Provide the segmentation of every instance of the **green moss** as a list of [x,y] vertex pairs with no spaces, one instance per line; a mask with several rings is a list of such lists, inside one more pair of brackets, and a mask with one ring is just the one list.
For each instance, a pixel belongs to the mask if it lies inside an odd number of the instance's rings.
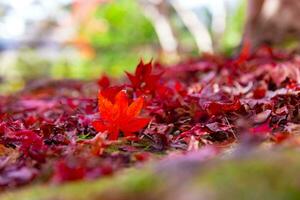
[[[290,151],[281,151],[275,152],[266,152],[241,158],[211,161],[204,165],[196,162],[191,162],[191,167],[181,169],[174,167],[174,169],[163,169],[169,173],[154,172],[148,168],[125,170],[123,173],[111,178],[102,179],[97,181],[92,181],[69,183],[59,186],[33,186],[15,191],[6,192],[0,198],[2,200],[85,200],[83,199],[96,200],[100,199],[111,200],[141,199],[145,200],[158,199],[172,199],[185,200],[189,197],[196,199],[223,199],[221,200],[242,199],[248,200],[257,199],[297,199],[300,195],[300,181],[298,173],[300,168],[300,160],[299,152],[294,150]],[[182,173],[185,169],[186,171],[195,168],[192,173]],[[158,162],[155,166],[160,166]],[[186,162],[180,160],[177,162]]]
[[15,199],[24,200],[72,200],[101,199],[100,196],[106,199],[110,198],[110,196],[121,195],[122,193],[122,196],[126,195],[142,193],[149,191],[149,189],[154,188],[158,180],[152,176],[147,170],[141,171],[133,170],[129,170],[125,172],[127,173],[111,178],[107,178],[96,181],[84,181],[69,183],[63,185],[53,186],[33,186],[16,191],[10,191],[6,192],[0,196],[0,200],[17,200]]
[[249,159],[235,160],[220,163],[216,166],[204,172],[202,176],[198,177],[196,183],[197,183],[195,187],[202,188],[203,191],[209,191],[208,193],[216,199],[252,199],[295,199],[296,197],[300,197],[300,184],[298,172],[300,166],[300,162],[298,153],[283,152],[278,155],[273,153],[269,155],[264,155],[264,157],[253,158]]

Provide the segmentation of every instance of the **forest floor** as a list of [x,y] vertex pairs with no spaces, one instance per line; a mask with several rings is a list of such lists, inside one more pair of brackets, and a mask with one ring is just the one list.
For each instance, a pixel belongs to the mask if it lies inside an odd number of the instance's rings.
[[56,200],[107,199],[117,200],[126,199],[262,199],[294,199],[300,195],[298,171],[300,164],[299,158],[300,132],[300,57],[296,54],[263,47],[251,54],[246,44],[238,56],[229,58],[219,56],[205,55],[198,59],[188,60],[174,66],[163,66],[158,63],[148,63],[140,62],[134,73],[126,73],[127,79],[114,80],[103,75],[96,81],[62,80],[38,80],[28,85],[22,91],[1,97],[0,104],[0,187],[2,191],[0,199]]

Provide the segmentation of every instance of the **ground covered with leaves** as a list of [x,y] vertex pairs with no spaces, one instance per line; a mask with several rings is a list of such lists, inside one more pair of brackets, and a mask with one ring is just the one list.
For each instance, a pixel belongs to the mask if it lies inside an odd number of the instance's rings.
[[[21,187],[35,187],[40,184],[49,187],[55,185],[62,188],[66,188],[75,181],[82,181],[90,184],[81,187],[87,187],[86,192],[99,188],[105,188],[95,199],[103,195],[108,199],[107,193],[120,190],[121,174],[128,173],[125,183],[136,195],[130,199],[139,198],[139,187],[143,192],[143,184],[147,188],[149,184],[154,196],[164,194],[166,199],[181,197],[177,192],[191,193],[191,200],[200,194],[197,188],[201,188],[203,198],[218,199],[212,188],[219,188],[219,184],[241,178],[241,174],[234,175],[232,171],[257,170],[258,175],[272,170],[269,175],[261,185],[269,189],[268,181],[277,175],[271,167],[273,161],[275,168],[282,173],[277,160],[291,161],[285,152],[283,158],[268,162],[260,168],[251,164],[251,160],[245,165],[236,158],[245,157],[255,149],[276,149],[289,148],[296,149],[300,144],[300,112],[300,56],[294,53],[275,50],[268,47],[262,47],[251,54],[246,44],[240,54],[231,58],[207,55],[172,66],[165,66],[152,62],[145,63],[140,61],[134,73],[126,73],[127,77],[122,80],[112,80],[104,75],[94,82],[87,82],[71,80],[63,80],[57,81],[45,80],[33,82],[16,94],[4,96],[0,99],[0,186],[2,191],[14,191]],[[185,186],[177,185],[182,180],[188,180],[199,172],[199,166],[205,166],[211,158],[226,159],[236,157],[230,163],[236,167],[231,169],[225,164],[213,163],[221,168],[218,172],[212,169],[205,175],[201,175],[203,180],[213,180],[207,182]],[[286,190],[291,190],[290,195],[297,195],[297,181],[293,181]],[[171,195],[166,192],[168,187],[181,189]],[[116,192],[117,197],[111,199],[126,199],[126,194],[119,196]],[[109,186],[99,186],[95,180],[100,181]],[[267,158],[275,153],[263,153]],[[217,176],[223,170],[228,174]],[[166,176],[165,183],[158,178]],[[71,197],[60,197],[60,199],[76,199]],[[226,190],[219,190],[225,194],[231,194]],[[246,192],[246,188],[240,185],[240,189]],[[115,188],[109,180],[110,180],[117,184]],[[115,174],[116,178],[106,178]],[[295,168],[300,163],[294,162]],[[151,195],[146,192],[151,200]]]

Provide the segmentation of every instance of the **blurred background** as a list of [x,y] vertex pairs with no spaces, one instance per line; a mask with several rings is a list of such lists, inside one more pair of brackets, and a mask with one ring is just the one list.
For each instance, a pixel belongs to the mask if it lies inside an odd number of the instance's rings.
[[122,76],[124,70],[132,71],[140,59],[148,60],[153,59],[167,64],[177,62],[184,59],[196,56],[204,52],[212,53],[219,52],[230,54],[234,48],[240,44],[245,18],[245,12],[246,4],[245,0],[50,0],[0,0],[0,93],[5,93],[15,91],[23,87],[25,83],[36,79],[61,78],[95,79],[104,74],[116,77]]

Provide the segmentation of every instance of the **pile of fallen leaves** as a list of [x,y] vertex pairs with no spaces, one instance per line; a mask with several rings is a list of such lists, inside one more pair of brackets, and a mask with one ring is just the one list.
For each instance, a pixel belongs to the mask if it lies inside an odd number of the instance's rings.
[[101,77],[97,82],[87,82],[71,80],[49,81],[36,81],[16,94],[0,97],[0,187],[4,189],[32,183],[59,183],[76,180],[89,180],[110,175],[119,170],[137,165],[148,160],[158,159],[171,153],[183,154],[188,151],[195,151],[207,147],[213,150],[214,154],[233,147],[236,143],[250,145],[271,144],[275,145],[290,141],[298,145],[298,139],[300,116],[300,55],[277,51],[265,46],[250,54],[246,45],[239,55],[233,58],[206,55],[201,58],[187,61],[174,66],[162,66],[156,63],[139,63],[134,74],[126,73],[127,77],[124,81],[112,80],[105,76]]

